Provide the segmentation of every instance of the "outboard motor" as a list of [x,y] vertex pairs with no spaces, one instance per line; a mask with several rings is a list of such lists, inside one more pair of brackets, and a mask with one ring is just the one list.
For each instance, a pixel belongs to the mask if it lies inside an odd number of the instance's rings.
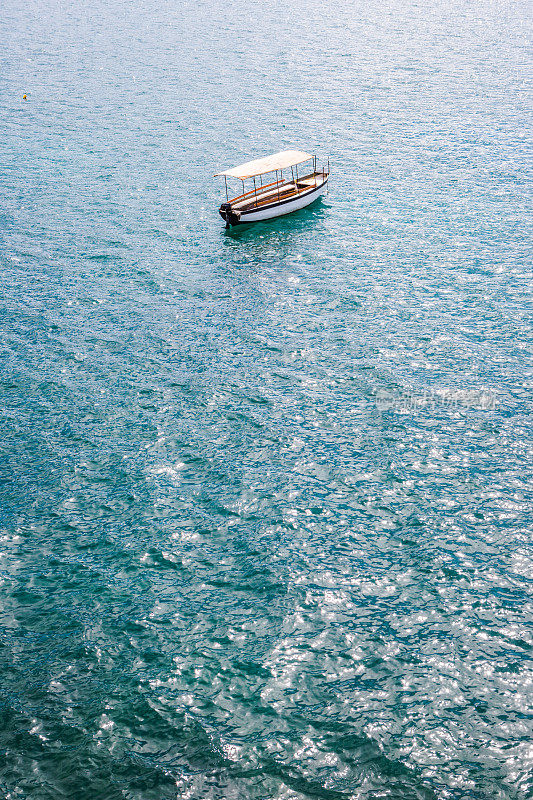
[[221,204],[220,209],[220,213],[226,221],[226,229],[230,228],[231,224],[235,225],[239,222],[241,214],[237,211],[232,210],[231,204],[229,202]]
[[226,229],[230,228],[231,205],[228,201],[228,203],[222,203],[220,207],[220,212],[221,216],[225,219],[226,223]]

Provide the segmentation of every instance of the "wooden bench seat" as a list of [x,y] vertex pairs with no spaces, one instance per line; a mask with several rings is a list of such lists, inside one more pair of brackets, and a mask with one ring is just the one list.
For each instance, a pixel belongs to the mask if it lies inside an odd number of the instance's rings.
[[[257,195],[252,195],[234,204],[233,207],[236,210],[243,210],[251,208],[257,205],[265,204],[269,202],[273,202],[278,199],[278,189],[274,186],[263,192],[259,191],[258,190]],[[296,185],[292,182],[287,184],[280,184],[279,189],[279,196],[280,198],[292,193],[296,193],[297,189]]]

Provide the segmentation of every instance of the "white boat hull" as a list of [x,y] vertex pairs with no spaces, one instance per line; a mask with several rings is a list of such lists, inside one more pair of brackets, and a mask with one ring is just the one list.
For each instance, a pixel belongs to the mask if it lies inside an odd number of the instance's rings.
[[[326,192],[327,188],[327,177],[320,186],[314,187],[294,197],[270,204],[262,208],[248,210],[240,212],[240,219],[231,220],[231,224],[244,224],[272,219],[284,215],[294,212],[308,206]],[[225,219],[225,215],[221,212],[221,216]]]

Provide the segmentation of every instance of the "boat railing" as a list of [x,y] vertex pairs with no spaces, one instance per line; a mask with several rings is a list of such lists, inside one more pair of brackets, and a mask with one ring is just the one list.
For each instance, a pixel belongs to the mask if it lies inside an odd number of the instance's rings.
[[320,175],[327,176],[330,170],[323,167],[315,172],[310,175],[299,177],[297,181],[284,178],[281,178],[267,184],[261,184],[231,199],[231,203],[239,203],[248,199],[252,199],[261,195],[266,191],[273,189],[281,190],[284,187],[294,186],[296,195],[307,189],[298,185],[314,176],[316,184],[316,178]]
[[278,187],[282,188],[280,187],[291,182],[283,178],[272,182],[268,184],[261,184],[250,190],[242,194],[232,198],[232,202],[239,201],[249,198],[253,197],[256,193],[260,193],[267,189]]

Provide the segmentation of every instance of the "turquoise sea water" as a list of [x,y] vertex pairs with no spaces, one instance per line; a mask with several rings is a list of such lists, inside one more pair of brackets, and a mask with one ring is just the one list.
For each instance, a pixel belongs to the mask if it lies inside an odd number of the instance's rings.
[[[415,3],[222,2],[5,0],[0,17],[0,227],[2,271],[0,329],[0,797],[4,800],[227,800],[378,800],[524,800],[532,790],[531,715],[532,437],[530,159],[527,148],[530,8],[526,2]],[[292,146],[331,156],[331,193],[314,207],[284,219],[226,233],[216,211],[224,191],[213,171]]]

